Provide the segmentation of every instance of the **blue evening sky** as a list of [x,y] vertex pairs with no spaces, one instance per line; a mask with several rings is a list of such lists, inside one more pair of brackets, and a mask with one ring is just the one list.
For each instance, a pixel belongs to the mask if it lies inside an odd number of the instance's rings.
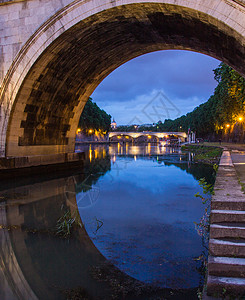
[[212,94],[218,82],[214,81],[213,70],[219,65],[220,61],[205,55],[189,51],[171,50],[166,50],[147,54],[136,58],[124,64],[109,75],[97,88],[91,96],[98,105],[113,117],[119,125],[136,123],[137,124],[150,123],[157,122],[160,118],[162,122],[166,118],[174,119],[193,110],[197,106],[207,101]]

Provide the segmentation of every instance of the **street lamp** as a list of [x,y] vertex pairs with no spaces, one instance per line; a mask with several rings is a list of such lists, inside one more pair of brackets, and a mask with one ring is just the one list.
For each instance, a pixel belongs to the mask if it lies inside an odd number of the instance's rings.
[[227,124],[226,127],[229,128],[230,126],[230,124]]
[[238,119],[240,122],[243,121],[243,117],[240,116]]

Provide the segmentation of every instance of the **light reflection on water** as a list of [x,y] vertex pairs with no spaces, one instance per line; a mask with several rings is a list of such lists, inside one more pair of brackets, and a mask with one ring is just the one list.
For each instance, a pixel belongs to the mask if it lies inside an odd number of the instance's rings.
[[[199,260],[195,260],[203,251],[200,238],[193,228],[193,221],[198,221],[204,208],[193,195],[199,188],[197,180],[202,177],[208,177],[211,172],[210,167],[191,163],[188,156],[179,153],[179,149],[160,148],[150,144],[138,147],[115,145],[111,147],[89,145],[83,148],[78,146],[77,151],[86,151],[86,160],[82,169],[74,171],[69,169],[66,174],[48,174],[2,181],[0,185],[0,223],[1,227],[0,234],[0,300],[30,299],[59,300],[71,298],[76,295],[82,299],[125,299],[129,300],[168,299],[196,299],[196,289],[202,279],[196,268],[202,265]],[[56,222],[68,211],[74,216],[78,208],[85,228],[76,228],[68,241],[55,235]],[[136,279],[166,287],[183,287],[183,290],[149,289]],[[108,263],[108,259],[116,265],[119,269]]]
[[[179,148],[170,148],[151,145],[123,145],[119,144],[108,147],[112,163],[111,170],[98,180],[94,187],[100,190],[93,204],[88,207],[84,206],[79,210],[87,232],[100,252],[114,264],[129,275],[144,282],[168,288],[191,288],[201,286],[203,282],[203,274],[200,274],[201,264],[197,257],[204,257],[208,254],[202,243],[202,239],[196,232],[194,222],[198,223],[204,212],[204,207],[200,200],[193,196],[198,192],[202,192],[197,180],[203,177],[209,177],[212,172],[212,168],[208,166],[198,166],[190,162],[191,156],[182,154]],[[97,224],[96,219],[102,221],[103,225],[99,230],[95,230]],[[93,151],[97,152],[99,148],[95,147]],[[82,197],[78,192],[77,197]]]
[[[109,149],[109,153],[111,156],[116,155],[118,156],[123,155],[130,155],[128,156],[135,155],[145,156],[158,155],[165,155],[175,153],[179,153],[180,155],[181,151],[180,148],[176,148],[160,146],[154,144],[148,143],[146,144],[148,145],[138,145],[128,144],[130,143],[123,144],[117,143],[117,147],[115,144],[110,146]],[[98,151],[95,146],[94,152]]]

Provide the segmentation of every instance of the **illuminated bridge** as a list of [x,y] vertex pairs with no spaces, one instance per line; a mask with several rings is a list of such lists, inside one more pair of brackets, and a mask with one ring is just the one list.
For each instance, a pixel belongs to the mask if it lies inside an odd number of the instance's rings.
[[149,132],[143,131],[145,132],[110,132],[109,135],[109,140],[111,140],[130,139],[136,140],[142,138],[144,138],[150,140],[157,140],[157,141],[165,139],[174,138],[180,138],[182,143],[183,142],[186,141],[187,137],[187,134],[184,132]]

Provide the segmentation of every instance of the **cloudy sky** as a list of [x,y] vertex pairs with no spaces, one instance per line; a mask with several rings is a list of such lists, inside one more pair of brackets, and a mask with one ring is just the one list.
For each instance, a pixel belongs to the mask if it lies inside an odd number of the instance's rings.
[[118,68],[107,77],[97,88],[91,96],[96,103],[114,118],[119,125],[125,124],[140,124],[157,122],[160,118],[163,122],[165,118],[175,118],[193,110],[197,106],[207,101],[212,94],[217,84],[213,77],[213,70],[219,65],[219,61],[210,57],[194,52],[174,50],[165,50],[144,55],[132,60]]

